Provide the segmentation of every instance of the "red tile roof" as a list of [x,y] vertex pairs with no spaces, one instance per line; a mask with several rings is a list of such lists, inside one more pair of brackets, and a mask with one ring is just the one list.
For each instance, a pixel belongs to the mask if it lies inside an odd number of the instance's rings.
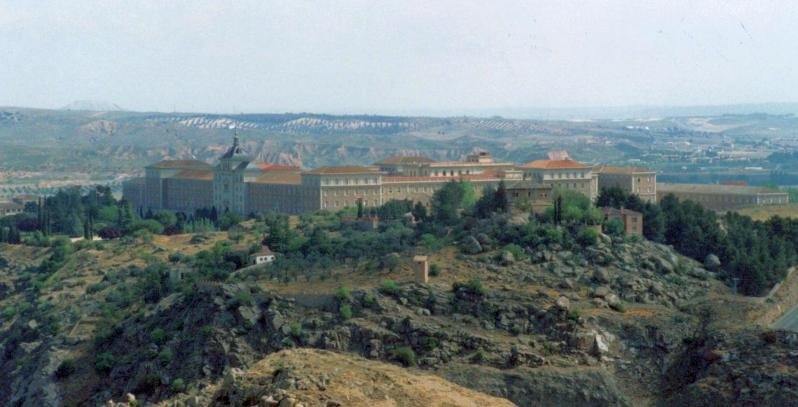
[[213,170],[184,170],[174,176],[173,178],[187,179],[202,180],[207,180],[205,181],[213,180]]
[[379,169],[374,167],[356,166],[335,166],[333,167],[322,167],[318,168],[308,171],[309,174],[325,174],[323,175],[332,174],[374,174],[379,173]]
[[295,166],[282,165],[270,163],[257,163],[255,164],[260,170],[265,171],[278,170],[299,170],[299,167]]
[[428,181],[429,182],[447,182],[453,180],[473,180],[477,181],[482,180],[487,180],[500,179],[501,177],[495,172],[485,172],[480,174],[468,174],[449,176],[383,176],[383,183],[390,182]]
[[566,159],[564,160],[536,160],[522,165],[522,168],[541,169],[575,169],[588,168],[586,165],[570,159]]
[[301,177],[300,173],[297,169],[296,171],[266,171],[256,176],[252,182],[260,184],[301,184]]
[[611,174],[622,174],[645,173],[654,172],[651,170],[646,168],[636,167],[628,167],[606,166],[602,166],[596,171],[600,173]]
[[386,158],[376,163],[377,164],[422,164],[435,162],[431,159],[426,157],[418,156],[395,156]]

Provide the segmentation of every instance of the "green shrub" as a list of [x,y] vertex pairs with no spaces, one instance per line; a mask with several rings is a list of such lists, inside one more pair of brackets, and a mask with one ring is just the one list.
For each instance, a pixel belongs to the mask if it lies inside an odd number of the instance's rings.
[[8,305],[3,309],[2,313],[4,318],[6,319],[10,319],[14,317],[17,313],[17,309],[12,305]]
[[298,340],[301,340],[304,335],[304,332],[301,324],[297,323],[294,323],[290,325],[290,335],[294,338]]
[[95,358],[94,368],[96,372],[102,375],[107,375],[111,370],[116,363],[114,355],[109,352],[103,352],[98,354]]
[[172,391],[176,393],[183,391],[185,388],[185,384],[182,378],[177,378],[172,381],[171,386],[170,386]]
[[622,221],[614,218],[615,219],[610,219],[605,222],[603,226],[603,229],[606,234],[612,236],[624,236],[624,225]]
[[511,243],[504,246],[503,251],[507,251],[511,253],[516,260],[521,260],[524,256],[524,252],[523,248],[516,244],[512,243]]
[[88,294],[92,294],[103,290],[108,287],[110,283],[106,281],[102,281],[97,283],[91,284],[86,289]]
[[598,240],[599,232],[592,228],[583,228],[576,239],[578,243],[583,246],[591,246],[596,244]]
[[284,337],[281,342],[282,347],[285,348],[292,348],[296,346],[295,342],[289,337]]
[[619,301],[611,304],[610,305],[611,308],[616,311],[622,313],[626,311],[626,307],[624,303],[620,301]]
[[158,357],[159,361],[164,365],[170,363],[173,357],[173,353],[170,348],[165,348],[159,352]]
[[399,295],[401,293],[401,289],[395,281],[391,280],[385,280],[380,287],[379,290],[382,294],[388,295],[395,296]]
[[440,275],[440,268],[436,263],[435,265],[434,263],[429,265],[429,275],[433,277],[436,277]]
[[471,357],[472,362],[476,363],[480,363],[485,361],[487,357],[484,351],[485,350],[480,349]]
[[66,359],[60,363],[55,372],[56,378],[61,379],[68,377],[76,371],[75,361],[71,359]]
[[344,303],[346,303],[351,302],[352,298],[351,293],[349,288],[345,286],[340,286],[342,287],[339,287],[336,293],[336,298],[339,302]]
[[240,291],[235,294],[232,302],[230,304],[230,308],[236,308],[240,306],[251,306],[254,302],[254,301],[251,295],[248,291]]
[[440,345],[440,343],[438,339],[434,337],[425,337],[421,342],[422,347],[427,351],[431,351],[437,349]]
[[151,336],[152,340],[157,344],[163,344],[166,340],[167,339],[166,334],[164,330],[160,328],[157,328],[152,331]]
[[392,359],[398,361],[406,367],[416,365],[416,355],[412,348],[405,346],[393,349],[390,353]]
[[352,309],[350,305],[348,304],[342,304],[339,308],[339,314],[342,320],[347,320],[351,318],[352,316]]
[[364,296],[362,301],[364,306],[369,308],[375,305],[376,304],[376,300],[374,296],[370,293],[366,293]]
[[439,243],[438,244],[438,240],[434,235],[427,233],[421,235],[420,240],[421,244],[430,250],[433,250],[438,247]]
[[486,291],[479,279],[474,278],[465,283],[454,282],[453,287],[453,291],[457,292],[458,291],[463,290],[471,294],[481,296],[485,295]]

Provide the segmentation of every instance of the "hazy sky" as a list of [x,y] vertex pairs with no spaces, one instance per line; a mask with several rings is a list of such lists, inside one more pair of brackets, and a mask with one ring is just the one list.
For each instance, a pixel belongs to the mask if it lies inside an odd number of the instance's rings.
[[234,112],[269,112],[298,111],[366,113],[449,112],[484,109],[651,105],[696,105],[798,101],[798,1],[772,1],[560,1],[344,1],[336,2],[314,1],[70,1],[0,0],[0,105],[58,107],[81,99],[109,101],[131,110]]

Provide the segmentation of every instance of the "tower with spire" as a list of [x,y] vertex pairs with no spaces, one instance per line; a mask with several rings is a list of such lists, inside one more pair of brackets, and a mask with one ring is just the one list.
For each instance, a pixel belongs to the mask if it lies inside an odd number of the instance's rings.
[[245,210],[246,187],[244,178],[246,168],[253,158],[244,152],[237,133],[234,128],[233,144],[220,158],[213,171],[213,203],[217,210],[222,212],[227,211],[232,211],[243,215]]

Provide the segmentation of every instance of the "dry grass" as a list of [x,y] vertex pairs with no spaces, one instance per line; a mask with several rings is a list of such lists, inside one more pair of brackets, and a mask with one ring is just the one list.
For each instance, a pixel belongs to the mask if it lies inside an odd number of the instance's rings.
[[[317,380],[323,374],[328,380],[323,391],[312,385],[300,390],[291,390],[291,396],[307,405],[323,405],[332,400],[346,406],[471,406],[514,406],[509,400],[494,397],[456,385],[439,377],[380,362],[372,361],[356,356],[350,356],[322,350],[297,349],[281,351],[271,354],[248,369],[235,386],[240,394],[260,394],[282,375],[305,380]],[[210,394],[219,389],[219,384],[204,389],[203,393]],[[166,401],[160,405],[170,405],[172,401]]]

